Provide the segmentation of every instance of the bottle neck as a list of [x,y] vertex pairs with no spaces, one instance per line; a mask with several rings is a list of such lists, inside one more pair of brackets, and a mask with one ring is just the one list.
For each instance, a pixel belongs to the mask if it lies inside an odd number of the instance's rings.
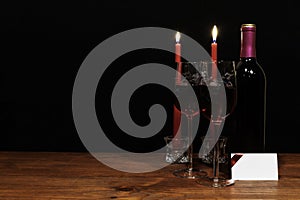
[[241,42],[240,57],[243,58],[256,58],[256,34],[255,30],[242,30],[241,33]]

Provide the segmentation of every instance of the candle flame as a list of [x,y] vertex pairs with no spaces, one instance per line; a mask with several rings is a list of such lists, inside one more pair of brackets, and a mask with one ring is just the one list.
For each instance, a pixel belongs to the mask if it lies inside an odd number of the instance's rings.
[[216,42],[216,40],[218,32],[216,25],[214,25],[212,32],[213,43],[214,42]]
[[176,41],[176,43],[179,43],[180,39],[181,36],[179,32],[177,32],[175,37]]

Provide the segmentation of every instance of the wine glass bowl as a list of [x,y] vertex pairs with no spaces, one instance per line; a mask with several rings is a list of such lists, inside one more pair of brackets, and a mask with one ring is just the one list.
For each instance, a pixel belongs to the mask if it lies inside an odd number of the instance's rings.
[[[235,66],[235,61],[223,60],[219,60],[217,64],[218,71],[220,72],[219,76],[211,77],[209,69],[213,67],[213,62],[209,61],[205,62],[205,60],[202,65],[207,66],[207,68],[202,68],[202,72],[205,76],[210,78],[202,79],[205,81],[201,81],[199,96],[200,96],[199,101],[200,108],[201,112],[201,115],[213,122],[222,122],[226,117],[232,113],[236,105],[236,89]],[[222,89],[226,89],[225,90],[226,99],[222,98],[223,92],[222,94]],[[216,100],[212,103],[212,97]],[[216,110],[212,114],[212,108]],[[224,107],[224,103],[226,104]]]

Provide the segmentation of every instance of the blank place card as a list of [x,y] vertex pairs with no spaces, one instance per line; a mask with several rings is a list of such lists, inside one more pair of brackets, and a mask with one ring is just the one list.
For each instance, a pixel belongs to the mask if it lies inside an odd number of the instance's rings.
[[234,154],[235,153],[231,154],[232,160],[232,179],[237,180],[278,180],[278,166],[277,153],[252,153]]

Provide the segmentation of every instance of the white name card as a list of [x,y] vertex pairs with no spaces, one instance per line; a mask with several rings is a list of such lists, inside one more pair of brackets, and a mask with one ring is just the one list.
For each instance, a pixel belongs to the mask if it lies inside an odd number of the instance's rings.
[[[232,167],[232,179],[237,180],[278,180],[278,166],[277,153],[245,153],[241,154],[237,154],[241,156],[234,156],[238,158],[235,163]],[[232,158],[235,154],[234,153],[230,155]]]

